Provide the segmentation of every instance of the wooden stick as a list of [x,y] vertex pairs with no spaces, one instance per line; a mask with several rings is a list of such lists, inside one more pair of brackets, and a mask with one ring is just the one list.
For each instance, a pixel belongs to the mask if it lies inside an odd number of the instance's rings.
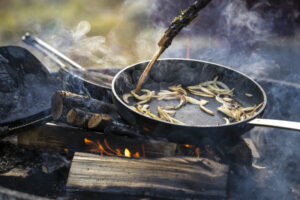
[[144,81],[152,67],[156,61],[163,52],[165,49],[164,47],[160,47],[158,51],[155,54],[151,60],[148,64],[140,77],[138,81],[137,86],[135,90],[136,93],[139,92],[140,89]]
[[137,86],[135,90],[135,92],[139,92],[140,89],[144,81],[152,67],[161,54],[171,45],[172,41],[178,33],[194,19],[197,17],[199,11],[205,7],[212,0],[196,0],[194,3],[173,20],[158,43],[159,49],[154,55],[153,57],[143,72],[138,81]]

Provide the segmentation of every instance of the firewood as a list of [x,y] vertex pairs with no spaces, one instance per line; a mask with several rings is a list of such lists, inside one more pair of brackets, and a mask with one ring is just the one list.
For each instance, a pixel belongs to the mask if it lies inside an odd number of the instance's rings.
[[75,108],[79,108],[85,111],[90,112],[96,113],[109,114],[112,118],[117,119],[115,120],[120,119],[120,117],[114,105],[94,99],[90,97],[77,94],[66,91],[56,91],[54,95],[52,97],[52,106],[51,110],[53,119],[56,120],[63,119],[61,120],[66,121],[67,114],[71,109]]
[[[66,119],[67,123],[68,123],[74,126],[78,127],[91,129],[99,131],[104,131],[105,128],[113,123],[113,120],[111,116],[107,114],[103,114],[87,112],[83,110],[76,108],[72,109],[67,113]],[[118,123],[120,122],[116,122],[114,123]]]
[[[90,152],[91,146],[85,144],[84,139],[86,138],[92,141],[100,141],[101,144],[103,144],[105,149],[108,150],[105,145],[105,141],[112,149],[122,149],[127,148],[134,152],[139,152],[141,156],[146,155],[144,156],[149,157],[175,156],[177,144],[168,142],[160,141],[150,141],[147,139],[140,138],[138,139],[127,136],[128,135],[130,136],[134,134],[127,133],[130,131],[124,132],[121,138],[119,132],[113,133],[104,134],[100,132],[88,131],[77,127],[64,125],[62,124],[46,123],[45,125],[33,128],[29,130],[24,131],[18,134],[17,138],[12,141],[18,145],[33,148],[55,150],[55,151],[64,152],[67,148],[69,153],[74,152]],[[126,134],[127,137],[123,137]]]
[[69,124],[76,126],[83,127],[87,127],[86,125],[88,120],[90,119],[93,114],[94,113],[86,112],[80,109],[75,108],[73,109],[72,109],[67,113],[66,120]]
[[106,193],[124,195],[139,195],[148,197],[174,199],[211,199],[216,198],[221,199],[226,198],[227,179],[229,170],[228,166],[203,158],[177,157],[171,157],[152,159],[140,159],[119,157],[103,156],[93,154],[81,153],[76,152],[73,159],[66,186],[68,194],[76,196],[81,192],[87,192],[91,193],[97,197],[101,197],[101,193]]

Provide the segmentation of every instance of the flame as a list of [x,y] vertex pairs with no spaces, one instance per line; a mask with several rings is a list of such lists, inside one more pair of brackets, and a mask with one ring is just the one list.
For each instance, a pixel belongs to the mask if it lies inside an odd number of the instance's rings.
[[85,144],[92,145],[96,144],[93,142],[93,141],[86,138],[84,138],[84,140]]
[[[100,155],[111,155],[109,156],[115,155],[129,157],[133,156],[134,157],[140,157],[140,153],[138,152],[137,152],[132,155],[128,148],[125,148],[124,153],[124,154],[119,150],[121,149],[116,148],[115,150],[111,148],[106,139],[102,140],[104,141],[104,146],[102,145],[100,140],[93,141],[86,138],[84,138],[85,145],[86,144],[92,146],[89,149],[90,152],[100,153]],[[144,150],[143,152],[143,158],[144,156]]]
[[199,157],[200,159],[200,148],[198,147],[195,148],[195,153],[198,159]]
[[133,157],[140,157],[140,156],[139,152],[135,152],[137,153],[133,154]]
[[183,146],[187,148],[190,148],[192,146],[188,144],[184,144]]
[[114,154],[106,151],[101,144],[99,140],[97,140],[97,143],[98,147],[100,150],[101,155],[103,155],[103,153],[107,154],[108,155],[114,155]]
[[117,148],[116,151],[116,155],[121,156],[123,156],[120,150]]
[[68,148],[64,148],[65,153],[68,154],[69,154],[69,152]]
[[131,153],[126,147],[124,151],[124,156],[127,157],[131,157]]

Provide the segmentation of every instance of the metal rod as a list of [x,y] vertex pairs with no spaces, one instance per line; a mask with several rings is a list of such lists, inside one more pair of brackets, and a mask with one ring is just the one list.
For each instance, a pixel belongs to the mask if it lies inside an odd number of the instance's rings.
[[267,119],[263,119],[257,118],[247,123],[258,126],[262,126],[278,128],[288,129],[291,130],[300,131],[300,122],[288,121],[283,120]]
[[35,43],[30,43],[32,44],[25,43],[33,47],[41,53],[48,58],[53,62],[59,66],[61,68],[66,67],[66,65],[62,62],[54,55],[50,53],[40,46]]
[[27,44],[32,46],[37,47],[38,46],[55,55],[61,59],[75,68],[79,69],[80,70],[85,71],[85,69],[77,63],[72,60],[60,52],[55,49],[56,48],[51,47],[51,46],[40,39],[34,36],[30,35],[30,33],[27,33],[22,37],[22,41]]

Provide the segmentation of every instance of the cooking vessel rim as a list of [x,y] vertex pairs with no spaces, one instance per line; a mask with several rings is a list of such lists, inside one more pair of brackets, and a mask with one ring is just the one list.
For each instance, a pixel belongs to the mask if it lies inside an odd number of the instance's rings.
[[212,62],[211,62],[195,59],[173,58],[161,58],[163,59],[158,59],[158,61],[166,61],[170,60],[185,61],[200,62],[214,65],[225,68],[227,70],[229,70],[239,74],[245,77],[254,83],[259,89],[262,93],[263,97],[263,104],[259,111],[251,117],[244,120],[227,124],[215,125],[185,125],[177,124],[161,120],[158,120],[154,118],[144,115],[132,109],[118,96],[116,91],[115,88],[115,84],[117,80],[118,77],[125,71],[138,65],[150,62],[150,60],[142,61],[131,65],[126,67],[121,70],[114,76],[111,87],[113,96],[115,98],[124,106],[129,110],[136,113],[137,114],[141,117],[145,117],[145,118],[157,121],[159,123],[164,123],[167,125],[171,125],[180,127],[201,128],[209,128],[224,127],[228,127],[241,124],[246,123],[256,118],[263,112],[266,107],[267,103],[267,97],[265,92],[263,88],[253,79],[247,75],[241,72],[226,66]]

